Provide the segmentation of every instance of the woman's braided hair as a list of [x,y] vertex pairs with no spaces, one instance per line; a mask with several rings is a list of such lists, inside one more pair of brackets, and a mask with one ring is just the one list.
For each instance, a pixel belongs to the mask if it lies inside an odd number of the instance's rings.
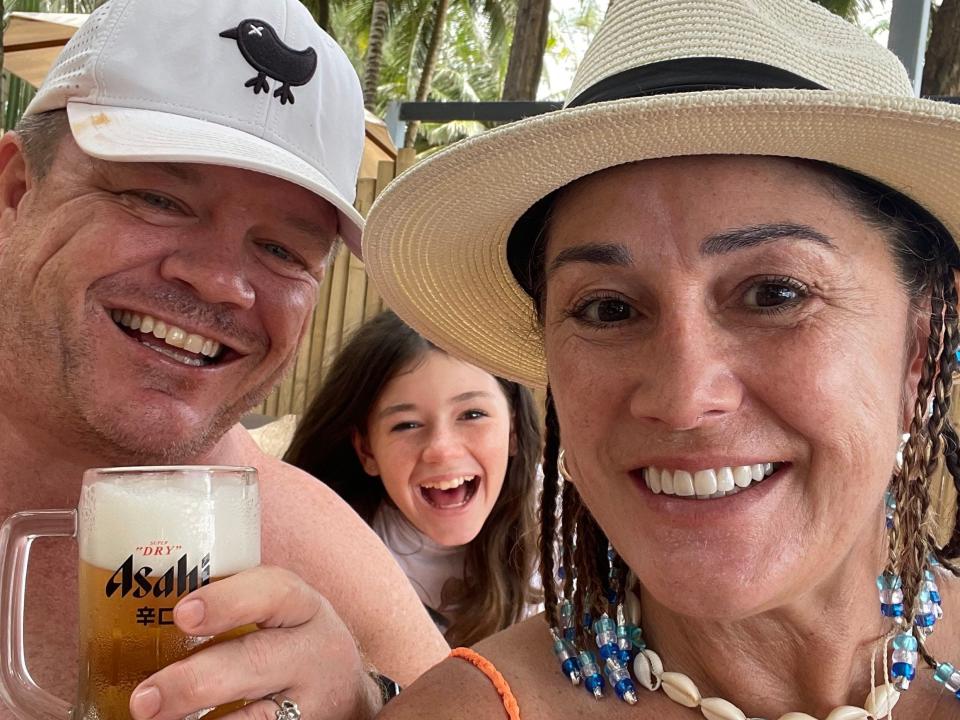
[[[960,577],[960,502],[956,506],[953,532],[945,544],[939,546],[931,517],[931,489],[941,465],[960,494],[960,440],[951,418],[952,378],[957,366],[958,334],[957,291],[953,269],[960,267],[960,259],[955,242],[937,220],[909,198],[859,174],[818,163],[811,163],[860,217],[886,237],[893,253],[900,280],[916,309],[930,308],[929,335],[907,442],[902,450],[903,465],[892,473],[891,489],[896,505],[890,537],[891,569],[902,578],[905,608],[914,608],[931,556],[955,575]],[[594,617],[622,599],[624,587],[608,588],[611,564],[620,578],[626,578],[626,568],[618,556],[607,557],[608,540],[582,501],[575,487],[561,477],[556,460],[561,448],[560,429],[552,394],[548,387],[546,405],[544,480],[542,508],[541,566],[549,623],[559,625],[559,618],[552,611],[565,598],[573,603],[578,645],[585,648],[588,630],[580,621],[587,612]],[[517,280],[531,296],[542,327],[544,317],[545,287],[544,259],[551,211],[561,188],[532,206],[514,227],[508,246],[508,261]],[[925,660],[932,664],[933,658],[921,647]]]

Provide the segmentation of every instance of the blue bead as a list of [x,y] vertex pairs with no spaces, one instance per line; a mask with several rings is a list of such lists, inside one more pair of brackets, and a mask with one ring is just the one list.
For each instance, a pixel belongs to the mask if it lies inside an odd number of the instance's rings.
[[959,701],[960,699],[960,690],[958,690],[955,695],[955,696]]
[[893,647],[896,649],[900,649],[915,652],[918,648],[918,642],[916,638],[911,635],[906,634],[902,634],[895,637],[893,641]]
[[579,663],[575,658],[569,658],[565,661],[564,661],[561,667],[563,673],[568,676],[572,673],[579,672],[580,668]]
[[904,662],[893,663],[891,670],[891,674],[895,677],[903,677],[909,680],[913,680],[916,673],[914,666]]
[[891,573],[885,573],[877,577],[877,585],[878,589],[899,589],[902,585],[902,581],[900,577]]
[[613,643],[609,643],[604,645],[599,648],[600,655],[602,660],[605,661],[609,658],[612,657],[616,658],[618,650],[617,646]]
[[929,596],[930,601],[936,604],[941,604],[942,601],[940,593],[937,591],[930,591]]
[[614,689],[618,697],[622,699],[627,692],[635,692],[635,687],[632,681],[628,678],[624,678],[617,683]]
[[934,676],[935,681],[942,684],[946,682],[955,671],[954,666],[949,663],[941,663],[936,670]]
[[595,689],[602,689],[605,683],[601,675],[593,675],[585,678],[585,688],[591,693],[593,693]]
[[628,667],[631,659],[631,654],[629,650],[623,649],[619,649],[617,655],[617,659],[622,666]]
[[891,617],[898,617],[903,616],[904,608],[903,603],[898,603],[896,604],[881,604],[881,611],[884,616]]
[[575,641],[576,637],[575,629],[571,627],[564,629],[563,635],[564,639],[570,642]]
[[924,614],[916,616],[915,620],[915,624],[919,627],[931,627],[935,624],[936,620],[935,616],[931,614]]

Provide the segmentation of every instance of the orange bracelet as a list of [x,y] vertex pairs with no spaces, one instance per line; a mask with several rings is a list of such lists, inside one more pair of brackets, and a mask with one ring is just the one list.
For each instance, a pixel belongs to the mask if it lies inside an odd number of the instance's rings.
[[470,663],[480,670],[492,683],[500,696],[509,720],[520,720],[520,712],[518,703],[507,681],[491,662],[472,649],[464,647],[459,647],[451,650],[450,657],[460,658]]

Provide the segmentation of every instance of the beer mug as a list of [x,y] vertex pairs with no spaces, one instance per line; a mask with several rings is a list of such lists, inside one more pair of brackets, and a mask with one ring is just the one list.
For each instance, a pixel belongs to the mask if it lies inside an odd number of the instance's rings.
[[[156,671],[204,647],[257,629],[250,625],[216,637],[193,637],[182,634],[173,623],[173,608],[182,597],[201,586],[260,564],[260,498],[255,468],[182,466],[92,469],[84,474],[78,509],[21,512],[9,517],[0,530],[0,662],[0,689],[4,701],[21,718],[57,718],[61,720],[112,720],[129,717],[128,700],[137,685]],[[76,536],[79,546],[79,691],[75,707],[36,686],[24,660],[24,594],[30,544],[36,537]],[[239,707],[242,703],[219,707],[203,717],[217,717]]]

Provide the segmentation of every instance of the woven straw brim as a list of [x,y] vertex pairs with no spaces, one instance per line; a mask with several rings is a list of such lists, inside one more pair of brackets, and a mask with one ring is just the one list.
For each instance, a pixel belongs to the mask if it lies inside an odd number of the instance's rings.
[[456,145],[415,166],[388,187],[369,213],[363,240],[366,269],[388,306],[436,345],[499,376],[540,388],[546,384],[546,363],[531,300],[515,281],[506,260],[506,244],[513,225],[536,200],[582,176],[627,162],[679,156],[725,154],[781,156],[812,159],[851,169],[906,194],[939,218],[954,238],[960,237],[960,106],[912,98],[798,90],[735,90],[614,101],[561,111],[502,127]]

